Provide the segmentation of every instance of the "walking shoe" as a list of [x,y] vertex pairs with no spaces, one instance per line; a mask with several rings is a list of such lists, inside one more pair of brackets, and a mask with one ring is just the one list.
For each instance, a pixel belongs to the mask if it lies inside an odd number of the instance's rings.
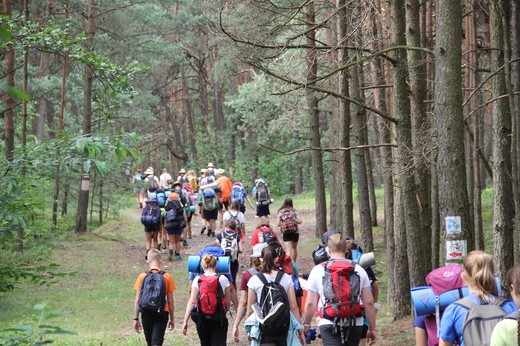
[[169,252],[168,256],[168,260],[171,261],[172,261],[173,257],[173,251]]
[[191,241],[192,237],[191,235],[190,235],[188,235],[188,239],[190,239]]
[[181,258],[180,254],[176,254],[175,259],[178,260],[182,260],[182,256]]
[[212,228],[208,228],[208,232],[207,235],[209,238],[212,234],[214,232],[210,229]]
[[200,234],[203,235],[207,227],[205,225],[202,229]]
[[188,245],[187,241],[185,240],[183,240],[183,247],[187,247]]
[[266,326],[268,326],[273,323],[283,310],[284,308],[284,303],[281,302],[277,302],[270,310],[268,314],[262,319],[259,319],[259,322]]
[[263,313],[261,307],[257,304],[259,303],[256,303],[251,306],[255,314],[258,321],[262,320],[263,318]]
[[161,253],[166,254],[164,253],[168,253],[168,252],[167,248],[162,248]]

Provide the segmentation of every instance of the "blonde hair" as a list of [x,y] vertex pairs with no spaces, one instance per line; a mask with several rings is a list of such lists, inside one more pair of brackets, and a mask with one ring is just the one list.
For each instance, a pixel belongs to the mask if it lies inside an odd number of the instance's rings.
[[475,292],[476,290],[478,297],[487,298],[498,295],[498,289],[494,274],[494,268],[492,256],[480,250],[476,250],[469,253],[464,262],[463,267],[463,279]]
[[270,222],[268,217],[262,216],[263,217],[258,217],[256,221],[256,228],[260,228],[262,226],[270,226]]
[[346,241],[341,234],[334,234],[329,237],[328,244],[331,254],[332,252],[337,253],[341,252],[342,253],[346,253],[347,251]]
[[252,257],[252,267],[256,268],[258,270],[262,264],[261,257]]
[[147,254],[147,258],[149,262],[159,262],[162,258],[160,251],[156,249],[150,249]]
[[210,254],[207,254],[202,257],[201,264],[204,269],[209,268],[216,268],[217,264],[217,260],[214,256]]

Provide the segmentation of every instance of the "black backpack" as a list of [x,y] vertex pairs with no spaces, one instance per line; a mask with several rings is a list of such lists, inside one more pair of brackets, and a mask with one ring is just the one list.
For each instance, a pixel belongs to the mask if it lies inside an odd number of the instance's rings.
[[322,244],[317,244],[313,250],[312,255],[312,256],[314,264],[317,265],[329,260],[329,256],[326,251],[326,245]]
[[138,305],[138,310],[142,313],[152,315],[159,315],[163,313],[166,301],[166,282],[164,278],[164,271],[155,272],[151,271],[148,271],[142,283],[139,296]]
[[266,201],[270,199],[270,193],[265,182],[259,181],[256,185],[255,195],[255,199],[259,202],[261,202]]
[[155,200],[148,200],[145,202],[145,206],[142,211],[141,219],[141,223],[145,226],[148,231],[157,231],[159,228],[161,216],[161,211],[157,201]]
[[263,316],[267,316],[274,305],[279,302],[283,303],[284,307],[282,311],[271,324],[267,326],[260,324],[260,329],[266,336],[273,337],[282,337],[287,336],[290,325],[290,306],[285,288],[280,283],[284,273],[279,271],[274,282],[268,282],[263,273],[258,273],[257,276],[262,281],[263,285],[260,298],[260,306],[262,310]]
[[177,230],[185,227],[184,218],[183,214],[184,210],[182,206],[180,201],[176,200],[172,200],[168,202],[168,207],[172,208],[166,211],[165,218],[165,228],[168,230]]

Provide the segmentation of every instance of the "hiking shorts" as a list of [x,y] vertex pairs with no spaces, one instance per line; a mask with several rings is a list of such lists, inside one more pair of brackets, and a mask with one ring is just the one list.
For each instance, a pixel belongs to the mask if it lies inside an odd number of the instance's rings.
[[215,210],[205,210],[203,211],[203,215],[204,219],[208,221],[211,220],[217,220],[218,218],[218,209],[213,209]]
[[165,332],[169,319],[169,313],[164,311],[161,315],[157,316],[150,315],[146,314],[141,314],[142,325],[145,336],[146,341],[148,345],[163,345]]
[[266,216],[270,215],[269,205],[265,205],[261,206],[257,206],[257,211],[256,215],[259,217]]
[[159,228],[149,228],[145,226],[144,229],[145,232],[158,232],[159,230]]
[[187,217],[187,221],[188,223],[192,221],[193,215],[195,213],[190,212],[188,216]]
[[182,228],[180,229],[168,229],[167,232],[169,235],[182,235],[184,229]]
[[299,240],[299,233],[297,232],[286,232],[288,233],[283,233],[282,237],[284,242],[288,242],[291,241],[295,243],[297,243]]
[[361,338],[362,330],[363,326],[357,326],[350,328],[347,332],[347,328],[344,329],[343,334],[345,337],[348,331],[348,338],[344,344],[342,344],[340,331],[335,331],[333,325],[323,325],[319,327],[322,340],[322,346],[335,346],[339,345],[350,346],[358,346]]
[[246,208],[245,204],[241,204],[243,205],[240,205],[240,212],[245,213],[246,209]]

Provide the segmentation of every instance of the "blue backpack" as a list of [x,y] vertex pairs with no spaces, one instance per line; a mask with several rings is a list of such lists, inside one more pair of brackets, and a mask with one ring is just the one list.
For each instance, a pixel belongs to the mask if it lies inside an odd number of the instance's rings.
[[218,209],[218,200],[216,194],[214,190],[210,188],[206,188],[203,193],[202,196],[202,201],[203,209],[207,211],[211,211],[217,209]]
[[233,201],[237,201],[240,205],[244,204],[244,191],[243,187],[239,186],[233,186],[231,194],[231,200]]
[[159,207],[163,208],[166,204],[168,200],[168,198],[169,192],[167,195],[167,192],[162,188],[158,189],[157,189],[155,193],[155,197],[156,197]]
[[145,203],[145,207],[143,208],[141,218],[141,222],[145,227],[147,231],[157,231],[159,228],[161,216],[161,210],[156,200],[147,200]]

